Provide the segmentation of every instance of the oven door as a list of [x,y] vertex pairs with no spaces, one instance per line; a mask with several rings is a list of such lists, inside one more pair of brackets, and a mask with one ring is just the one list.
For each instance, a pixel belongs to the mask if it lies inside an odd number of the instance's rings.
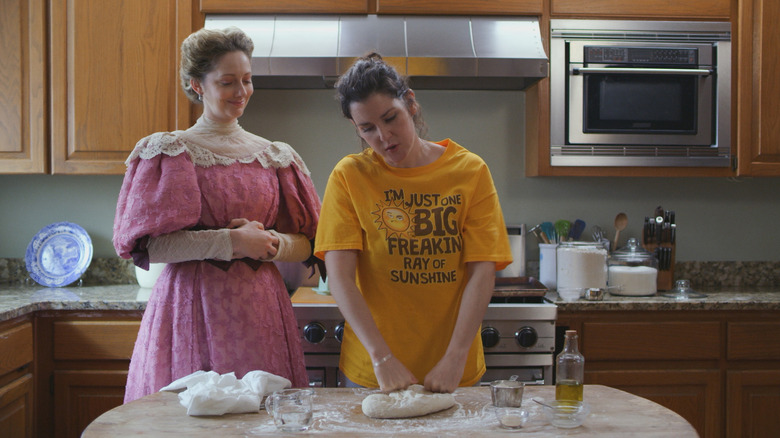
[[[568,66],[568,82],[569,94],[567,102],[569,123],[568,144],[707,146],[714,145],[716,132],[713,122],[715,83],[711,66],[702,63],[696,68],[673,68],[622,66],[577,63],[574,56]],[[571,43],[571,54],[579,53],[587,43]],[[706,54],[712,51],[712,46],[699,44],[699,53]]]
[[530,354],[485,354],[486,371],[481,380],[480,385],[485,386],[496,380],[507,380],[516,376],[515,380],[523,382],[527,385],[548,385],[553,384],[553,355],[549,354],[532,353]]

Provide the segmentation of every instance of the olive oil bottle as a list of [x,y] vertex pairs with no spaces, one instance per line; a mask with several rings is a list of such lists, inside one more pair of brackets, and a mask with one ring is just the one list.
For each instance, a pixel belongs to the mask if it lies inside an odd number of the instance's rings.
[[567,330],[565,334],[565,340],[563,349],[560,354],[556,357],[556,400],[561,401],[583,401],[583,396],[584,364],[585,359],[578,349],[578,339],[576,330]]

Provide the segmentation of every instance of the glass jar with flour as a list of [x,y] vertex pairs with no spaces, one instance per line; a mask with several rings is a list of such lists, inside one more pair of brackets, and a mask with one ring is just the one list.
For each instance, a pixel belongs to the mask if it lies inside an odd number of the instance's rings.
[[601,242],[590,242],[566,241],[559,244],[556,251],[557,267],[557,290],[560,297],[567,302],[579,299],[585,289],[593,288],[606,289],[608,271],[607,258],[608,254],[605,244]]
[[630,238],[626,246],[613,252],[609,261],[608,275],[609,293],[613,295],[638,296],[647,296],[654,295],[657,290],[658,263],[655,256],[640,246],[636,238]]

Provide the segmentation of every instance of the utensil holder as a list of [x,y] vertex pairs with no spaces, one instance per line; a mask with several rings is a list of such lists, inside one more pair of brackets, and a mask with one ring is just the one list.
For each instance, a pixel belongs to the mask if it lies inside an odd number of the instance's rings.
[[674,286],[674,276],[676,245],[675,243],[666,242],[658,243],[655,242],[642,244],[649,253],[656,254],[656,249],[660,249],[667,252],[666,259],[664,260],[659,259],[659,266],[657,278],[657,289],[660,291],[666,291],[671,290]]

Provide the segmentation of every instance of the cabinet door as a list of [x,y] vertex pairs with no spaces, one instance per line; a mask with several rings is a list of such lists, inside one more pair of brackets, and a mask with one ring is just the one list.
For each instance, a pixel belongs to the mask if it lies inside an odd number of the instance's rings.
[[46,118],[45,107],[46,89],[45,76],[46,37],[44,0],[7,0],[2,2],[2,14],[0,14],[0,173],[44,173],[48,170],[46,154],[47,147],[45,135]]
[[750,437],[755,438],[776,437],[780,427],[780,370],[746,370],[742,371],[730,371],[727,376],[727,435],[731,437]]
[[716,370],[627,370],[587,371],[586,365],[585,383],[607,385],[646,398],[662,405],[676,412],[690,422],[701,437],[721,437],[722,425],[721,404],[722,397],[721,393],[720,372]]
[[737,62],[737,97],[738,174],[753,176],[780,176],[780,107],[778,103],[780,97],[780,29],[776,22],[780,16],[780,3],[775,0],[744,0],[739,2],[739,14]]
[[333,14],[342,13],[368,13],[368,1],[364,0],[287,0],[283,1],[265,0],[248,1],[244,0],[200,0],[200,10],[205,13],[329,13]]
[[186,99],[179,90],[178,71],[178,45],[191,29],[193,21],[192,0],[67,0],[50,2],[51,132],[52,173],[81,174],[124,174],[124,161],[138,140],[154,132],[171,130],[188,123],[189,116],[180,103]]
[[7,438],[30,438],[34,435],[32,429],[33,421],[33,379],[31,374],[27,374],[0,388],[0,436]]
[[382,14],[484,14],[507,15],[527,14],[532,15],[541,14],[543,9],[542,0],[458,0],[454,1],[450,0],[377,0],[377,13]]
[[615,16],[638,18],[659,17],[696,19],[700,18],[715,19],[729,19],[730,15],[730,0],[695,0],[675,1],[671,2],[666,0],[621,1],[609,0],[552,0],[551,7],[551,14],[554,18],[559,15],[572,15],[592,17],[597,16],[610,17],[614,18]]
[[92,421],[103,413],[123,403],[125,387],[127,378],[127,371],[122,370],[100,371],[81,370],[77,371],[55,371],[54,375],[55,413],[55,438],[78,438],[84,430]]

